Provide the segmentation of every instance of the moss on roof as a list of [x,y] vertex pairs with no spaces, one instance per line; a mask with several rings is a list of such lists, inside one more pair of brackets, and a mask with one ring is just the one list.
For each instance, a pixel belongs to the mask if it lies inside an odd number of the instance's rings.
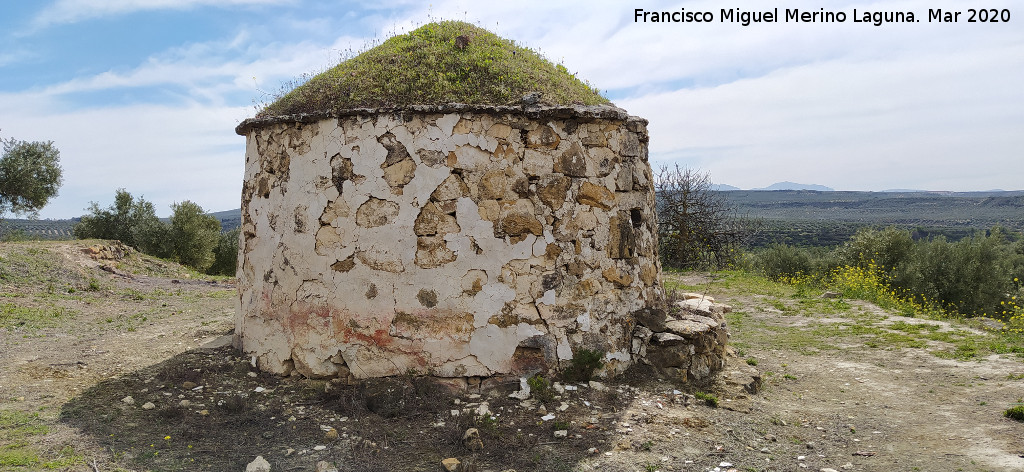
[[399,107],[413,105],[437,105],[451,103],[462,103],[476,105],[520,105],[524,95],[539,91],[541,103],[556,105],[596,105],[609,103],[595,88],[579,80],[563,66],[553,64],[535,52],[469,23],[453,21],[426,24],[407,34],[398,35],[316,76],[284,95],[257,114],[259,118],[307,113],[319,113],[358,108]]

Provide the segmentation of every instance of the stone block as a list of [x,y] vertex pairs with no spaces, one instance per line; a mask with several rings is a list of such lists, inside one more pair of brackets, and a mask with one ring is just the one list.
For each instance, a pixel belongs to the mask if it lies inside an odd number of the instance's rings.
[[399,205],[395,202],[371,197],[358,208],[356,212],[356,224],[361,227],[370,228],[382,226],[392,223],[397,217],[399,213]]
[[451,174],[437,187],[431,195],[431,200],[439,202],[453,200],[463,197],[469,194],[469,188],[458,174]]
[[506,194],[509,190],[509,184],[508,179],[503,170],[496,170],[485,173],[481,179],[478,188],[478,195],[480,199],[492,199],[499,200],[505,198]]
[[447,246],[443,236],[422,236],[417,238],[417,245],[414,262],[418,266],[426,269],[439,267],[454,261],[457,259],[457,255]]
[[578,143],[573,143],[570,148],[563,152],[554,162],[554,172],[573,177],[587,177],[587,167],[588,157],[585,150]]
[[606,210],[610,209],[614,205],[615,199],[614,194],[605,187],[593,184],[588,181],[584,181],[580,188],[576,198],[577,202],[581,204],[599,208]]
[[459,233],[461,230],[455,217],[442,211],[440,207],[433,202],[428,202],[421,210],[414,222],[414,233],[418,236],[427,236],[442,235],[450,233]]
[[619,216],[614,216],[610,218],[608,227],[609,233],[609,242],[607,247],[609,256],[614,259],[628,259],[636,256],[636,236],[628,212],[619,212]]
[[522,166],[525,174],[530,177],[540,177],[550,175],[553,170],[553,160],[549,154],[532,149],[527,149],[524,155]]
[[392,193],[401,194],[400,189],[410,182],[415,177],[416,163],[410,158],[406,158],[392,165],[385,167],[383,175],[384,180],[392,188]]
[[602,271],[602,276],[608,281],[613,283],[618,287],[625,287],[631,285],[633,280],[631,276],[621,271],[614,267],[610,267]]
[[662,309],[655,307],[645,307],[636,311],[632,314],[637,323],[649,329],[654,332],[661,332],[666,331],[667,313]]
[[660,368],[669,367],[688,369],[691,363],[691,356],[687,345],[683,344],[651,344],[647,349],[647,360],[653,365]]
[[545,125],[541,125],[527,133],[526,142],[526,147],[533,149],[553,149],[557,148],[561,140],[557,133],[550,127]]
[[545,204],[554,210],[559,210],[567,200],[567,194],[572,180],[568,177],[557,175],[546,176],[538,185],[536,193],[539,199]]

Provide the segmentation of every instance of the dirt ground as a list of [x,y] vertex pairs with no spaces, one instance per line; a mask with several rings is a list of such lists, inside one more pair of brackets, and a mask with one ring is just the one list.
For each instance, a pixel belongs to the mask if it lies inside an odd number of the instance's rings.
[[[732,335],[728,371],[712,386],[675,385],[637,371],[613,380],[552,386],[524,402],[507,397],[515,383],[484,392],[453,392],[425,378],[411,376],[358,385],[258,373],[240,353],[217,344],[232,328],[236,292],[228,279],[209,280],[169,263],[135,254],[118,259],[94,258],[84,250],[106,243],[90,241],[0,244],[0,471],[61,470],[77,471],[182,470],[241,471],[259,454],[277,471],[314,471],[322,460],[342,470],[442,471],[441,459],[458,458],[466,471],[767,471],[839,471],[1024,471],[1024,424],[1002,417],[1003,410],[1024,401],[1024,361],[1017,346],[1001,347],[994,335],[965,325],[892,316],[870,304],[848,300],[822,300],[772,286],[725,278],[667,275],[668,286],[706,291],[735,310],[727,316]],[[760,374],[764,387],[754,395],[729,380],[747,378]],[[461,439],[468,428],[478,429],[483,450],[470,450]],[[717,399],[717,408],[695,396]]]

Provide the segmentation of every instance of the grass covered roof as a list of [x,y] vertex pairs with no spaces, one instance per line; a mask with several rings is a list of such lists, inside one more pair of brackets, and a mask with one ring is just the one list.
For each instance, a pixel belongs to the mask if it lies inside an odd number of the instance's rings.
[[595,88],[579,80],[563,66],[553,64],[532,50],[517,45],[486,30],[464,22],[444,21],[425,25],[409,33],[396,36],[316,76],[282,96],[258,113],[259,118],[307,113],[320,113],[357,108],[401,107],[412,105],[439,105],[453,103],[477,105],[518,105],[525,94],[537,92],[542,103],[554,105],[596,105],[609,103]]

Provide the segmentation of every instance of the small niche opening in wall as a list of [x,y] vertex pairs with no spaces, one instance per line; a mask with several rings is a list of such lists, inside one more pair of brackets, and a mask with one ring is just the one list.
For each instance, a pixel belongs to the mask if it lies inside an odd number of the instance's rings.
[[643,223],[643,214],[640,208],[634,208],[630,210],[630,218],[633,228],[639,228]]

